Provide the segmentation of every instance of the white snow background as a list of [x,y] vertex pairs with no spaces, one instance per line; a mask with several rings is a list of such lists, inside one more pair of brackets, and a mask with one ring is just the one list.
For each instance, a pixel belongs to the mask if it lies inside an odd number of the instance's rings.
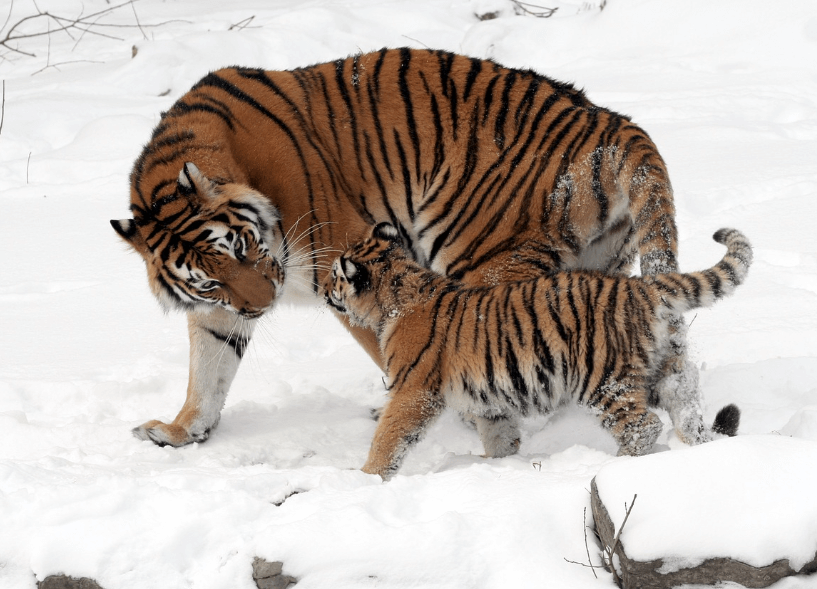
[[[734,401],[742,410],[741,436],[791,436],[817,445],[817,10],[814,0],[609,0],[602,11],[588,2],[538,2],[561,8],[550,20],[504,12],[495,20],[479,21],[467,0],[139,0],[94,21],[127,27],[36,37],[15,44],[35,58],[0,48],[0,76],[6,83],[0,143],[0,588],[27,589],[54,572],[95,578],[106,589],[165,587],[250,589],[253,556],[282,561],[303,588],[586,588],[612,586],[611,577],[565,561],[586,561],[582,510],[589,505],[589,480],[605,465],[641,459],[616,458],[614,441],[577,408],[525,421],[519,455],[499,460],[483,459],[477,434],[447,412],[388,484],[360,472],[375,426],[368,413],[385,402],[381,374],[326,308],[283,305],[263,321],[233,385],[219,426],[208,442],[174,450],[135,440],[129,429],[151,418],[172,419],[184,400],[187,375],[187,332],[183,315],[164,316],[149,291],[142,261],[119,241],[107,220],[128,217],[128,173],[161,113],[209,70],[233,64],[283,70],[389,46],[436,47],[531,69],[584,88],[592,101],[632,116],[653,137],[669,167],[676,195],[682,270],[710,267],[724,252],[710,237],[722,225],[741,228],[756,246],[748,281],[731,298],[697,314],[690,329],[690,356],[700,367],[709,423],[721,406]],[[116,6],[101,0],[38,0],[40,10],[73,17]],[[774,485],[746,486],[738,479],[730,488],[756,511],[776,510]],[[802,488],[816,488],[817,465],[781,451],[773,455]],[[692,529],[728,528],[737,523],[707,512],[682,514]],[[6,27],[36,10],[31,0],[2,1],[0,23],[12,9]],[[671,435],[666,427],[652,460],[691,451]],[[759,530],[754,559],[771,561],[781,549]],[[781,581],[776,588],[817,587],[817,578]],[[654,532],[682,549],[689,541],[666,529]],[[716,471],[716,453],[700,452],[703,472]],[[817,545],[817,524],[805,521],[805,540]],[[28,22],[24,31],[48,30],[43,20]],[[680,499],[669,493],[663,501],[670,512]],[[596,565],[598,549],[591,533],[588,543]]]

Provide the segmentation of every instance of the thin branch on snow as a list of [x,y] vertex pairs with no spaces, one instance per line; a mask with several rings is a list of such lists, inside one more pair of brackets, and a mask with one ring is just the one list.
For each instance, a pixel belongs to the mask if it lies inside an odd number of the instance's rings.
[[689,329],[694,322],[697,317],[697,312],[693,317],[689,324],[688,324],[687,328]]
[[[30,57],[36,57],[36,53],[20,48],[20,42],[46,36],[50,41],[51,34],[63,32],[75,41],[74,50],[81,39],[87,34],[120,41],[124,39],[103,31],[120,28],[132,29],[137,27],[147,40],[146,27],[156,27],[179,21],[167,21],[155,24],[142,24],[139,19],[134,4],[139,0],[128,0],[101,10],[85,15],[83,10],[75,18],[40,9],[35,0],[31,0],[37,13],[25,16],[10,25],[13,6],[13,0],[5,21],[0,29],[0,47],[5,48],[8,52]],[[125,6],[131,6],[133,11],[136,24],[120,24],[99,22],[102,18]],[[40,24],[40,29],[27,32],[21,30],[26,23],[39,23],[45,22],[45,29]],[[51,27],[56,24],[56,28]]]
[[138,27],[143,36],[144,40],[148,40],[148,37],[143,28],[140,22],[133,2],[131,2],[131,7]]
[[625,503],[626,515],[615,537],[612,547],[606,547],[602,557],[606,570],[612,574],[616,583],[620,587],[622,587],[622,581],[614,565],[613,558],[620,542],[620,537],[626,524],[637,497],[635,493],[632,502],[628,509],[626,502]]
[[520,0],[510,0],[517,8],[517,9],[523,13],[540,18],[548,18],[553,16],[558,11],[558,7],[554,8],[550,8],[538,5],[527,3]]
[[227,30],[242,30],[246,28],[262,28],[259,26],[249,27],[250,23],[255,19],[255,15],[251,16],[231,25]]
[[407,35],[401,35],[404,37],[421,45],[427,49],[430,49],[430,47],[421,41]]
[[2,133],[2,129],[4,120],[5,108],[5,79],[2,82],[2,102],[0,102],[0,134]]
[[595,571],[596,568],[605,568],[605,565],[593,565],[589,549],[587,538],[587,531],[588,527],[586,521],[586,514],[587,508],[585,507],[583,511],[583,517],[584,537],[586,550],[588,558],[588,564],[581,563],[564,558],[565,561],[572,564],[576,564],[591,569],[596,579],[598,578]]

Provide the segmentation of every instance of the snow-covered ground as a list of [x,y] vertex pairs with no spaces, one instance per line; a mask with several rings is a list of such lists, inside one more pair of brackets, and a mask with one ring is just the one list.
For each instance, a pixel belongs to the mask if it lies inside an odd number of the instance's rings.
[[[604,11],[588,2],[539,2],[561,8],[550,20],[514,15],[506,9],[498,20],[478,21],[468,0],[143,0],[117,8],[97,22],[130,26],[24,39],[13,46],[34,57],[0,48],[0,76],[5,82],[0,158],[0,588],[28,589],[53,572],[95,578],[107,589],[159,587],[249,589],[252,557],[282,560],[301,587],[585,588],[611,586],[611,577],[565,561],[586,561],[582,518],[591,479],[603,465],[619,462],[612,439],[576,408],[526,422],[519,455],[500,460],[483,460],[477,435],[446,413],[389,484],[360,472],[375,425],[368,413],[385,400],[381,374],[325,308],[283,306],[264,321],[236,378],[218,429],[208,442],[175,450],[133,439],[129,429],[151,418],[173,419],[183,400],[187,375],[187,336],[184,316],[164,316],[148,290],[142,262],[120,243],[107,221],[127,216],[129,167],[164,109],[210,69],[237,64],[282,70],[387,46],[436,47],[529,68],[583,87],[593,101],[630,115],[651,134],[669,165],[677,200],[682,269],[706,268],[723,254],[709,236],[721,226],[737,226],[753,240],[756,260],[747,282],[732,298],[696,315],[690,330],[692,359],[700,366],[709,422],[724,403],[737,402],[743,411],[741,435],[792,436],[817,444],[817,7],[813,0],[608,0]],[[115,0],[39,0],[41,10],[72,17],[116,6]],[[796,484],[816,487],[817,469],[779,452]],[[0,3],[0,23],[12,8],[2,39],[12,24],[36,10],[32,0]],[[742,487],[760,511],[774,508],[774,485]],[[672,454],[689,450],[664,433],[657,451]],[[701,529],[733,523],[690,512]],[[817,587],[813,578],[779,582],[779,588]],[[805,520],[804,538],[817,544],[817,523]],[[43,19],[26,24],[28,32],[48,29]]]

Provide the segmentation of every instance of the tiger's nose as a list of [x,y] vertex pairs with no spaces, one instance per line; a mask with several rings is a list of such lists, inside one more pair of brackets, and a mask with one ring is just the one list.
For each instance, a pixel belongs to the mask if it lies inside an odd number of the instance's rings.
[[277,287],[283,282],[284,276],[284,271],[282,266],[278,260],[272,257],[268,257],[261,261],[260,262],[259,270],[263,278],[271,282]]

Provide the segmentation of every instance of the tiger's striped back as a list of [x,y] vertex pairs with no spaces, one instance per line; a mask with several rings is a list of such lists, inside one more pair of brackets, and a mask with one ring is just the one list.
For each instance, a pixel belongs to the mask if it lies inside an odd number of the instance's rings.
[[643,272],[674,271],[677,250],[672,193],[664,163],[648,135],[629,118],[591,103],[581,91],[531,71],[505,68],[493,62],[443,52],[403,48],[370,53],[290,71],[272,72],[246,68],[229,68],[208,74],[167,112],[135,165],[131,176],[132,206],[142,234],[154,232],[154,223],[196,211],[179,209],[177,176],[186,162],[193,162],[216,185],[243,184],[271,198],[282,220],[281,233],[285,236],[293,226],[317,228],[283,251],[300,248],[311,255],[313,292],[317,293],[322,246],[345,244],[347,239],[361,237],[369,226],[386,220],[395,226],[412,255],[425,266],[456,279],[477,284],[517,279],[568,266],[621,272],[640,253]]

